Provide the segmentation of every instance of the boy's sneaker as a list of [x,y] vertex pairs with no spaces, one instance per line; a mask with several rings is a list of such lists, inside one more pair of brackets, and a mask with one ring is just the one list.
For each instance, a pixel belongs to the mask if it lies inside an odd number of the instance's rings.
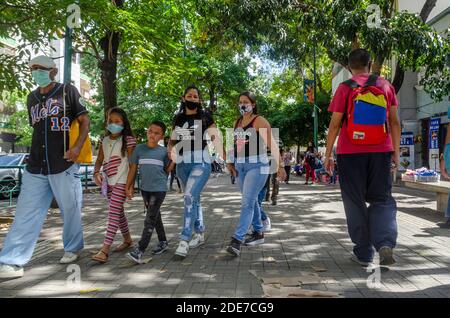
[[74,253],[70,252],[65,252],[63,256],[60,260],[60,264],[69,264],[74,262],[78,259],[78,255]]
[[352,255],[350,259],[354,262],[362,266],[363,267],[367,267],[372,264],[370,263],[372,262],[367,262],[359,260],[357,256],[356,255]]
[[378,252],[379,253],[380,261],[380,265],[383,266],[389,266],[395,264],[396,262],[393,257],[393,252],[392,248],[385,246],[383,247],[381,247]]
[[253,246],[261,244],[265,243],[264,242],[264,235],[263,233],[253,232],[247,239],[246,237],[244,244],[248,246]]
[[135,248],[133,251],[126,254],[126,257],[132,261],[138,264],[142,264],[143,262],[143,254],[145,254],[141,251],[140,251],[138,247],[135,247]]
[[189,243],[186,241],[181,240],[174,254],[182,257],[186,257],[188,253],[189,249]]
[[17,278],[23,277],[24,273],[23,267],[18,266],[14,265],[0,264],[0,279],[4,279]]
[[262,222],[263,227],[262,231],[265,232],[267,232],[271,230],[271,222],[269,217],[267,217],[267,219],[263,221]]
[[239,241],[234,238],[233,237],[229,245],[226,250],[229,253],[234,256],[239,256],[240,254],[241,242]]
[[204,244],[205,242],[204,233],[196,233],[192,236],[194,237],[189,241],[189,248],[194,248],[199,247],[199,246]]
[[152,250],[152,254],[157,255],[161,254],[167,250],[169,249],[169,247],[167,241],[160,241],[153,251]]

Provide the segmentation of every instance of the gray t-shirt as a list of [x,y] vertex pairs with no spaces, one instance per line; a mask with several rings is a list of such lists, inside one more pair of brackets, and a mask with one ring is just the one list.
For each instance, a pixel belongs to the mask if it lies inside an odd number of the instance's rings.
[[169,160],[166,148],[158,145],[156,148],[151,148],[146,144],[139,144],[134,151],[131,158],[131,163],[139,165],[140,181],[140,189],[149,192],[167,192],[167,178],[168,176],[165,171],[165,167],[169,164]]

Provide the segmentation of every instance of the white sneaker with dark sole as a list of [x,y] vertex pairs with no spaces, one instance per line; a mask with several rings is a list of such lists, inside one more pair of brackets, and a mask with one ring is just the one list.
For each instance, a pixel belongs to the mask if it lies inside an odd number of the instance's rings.
[[259,245],[264,243],[264,234],[262,233],[254,232],[244,240],[244,245],[249,246],[254,246]]

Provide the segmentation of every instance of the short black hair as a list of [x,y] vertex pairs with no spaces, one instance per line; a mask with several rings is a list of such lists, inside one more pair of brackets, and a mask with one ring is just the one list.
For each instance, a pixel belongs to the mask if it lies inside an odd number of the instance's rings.
[[152,121],[150,125],[150,126],[153,125],[159,126],[162,130],[163,132],[163,136],[165,133],[167,128],[165,124],[161,121],[157,120],[153,121]]
[[371,60],[370,53],[365,49],[360,48],[354,50],[349,54],[348,61],[348,66],[352,69],[362,69],[369,66],[369,64]]

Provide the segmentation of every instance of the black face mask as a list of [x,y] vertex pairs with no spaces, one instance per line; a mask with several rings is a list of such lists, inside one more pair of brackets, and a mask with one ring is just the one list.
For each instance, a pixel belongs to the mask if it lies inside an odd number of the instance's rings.
[[193,110],[197,109],[200,105],[201,104],[197,102],[187,101],[188,100],[184,101],[184,106],[188,108],[189,110]]

